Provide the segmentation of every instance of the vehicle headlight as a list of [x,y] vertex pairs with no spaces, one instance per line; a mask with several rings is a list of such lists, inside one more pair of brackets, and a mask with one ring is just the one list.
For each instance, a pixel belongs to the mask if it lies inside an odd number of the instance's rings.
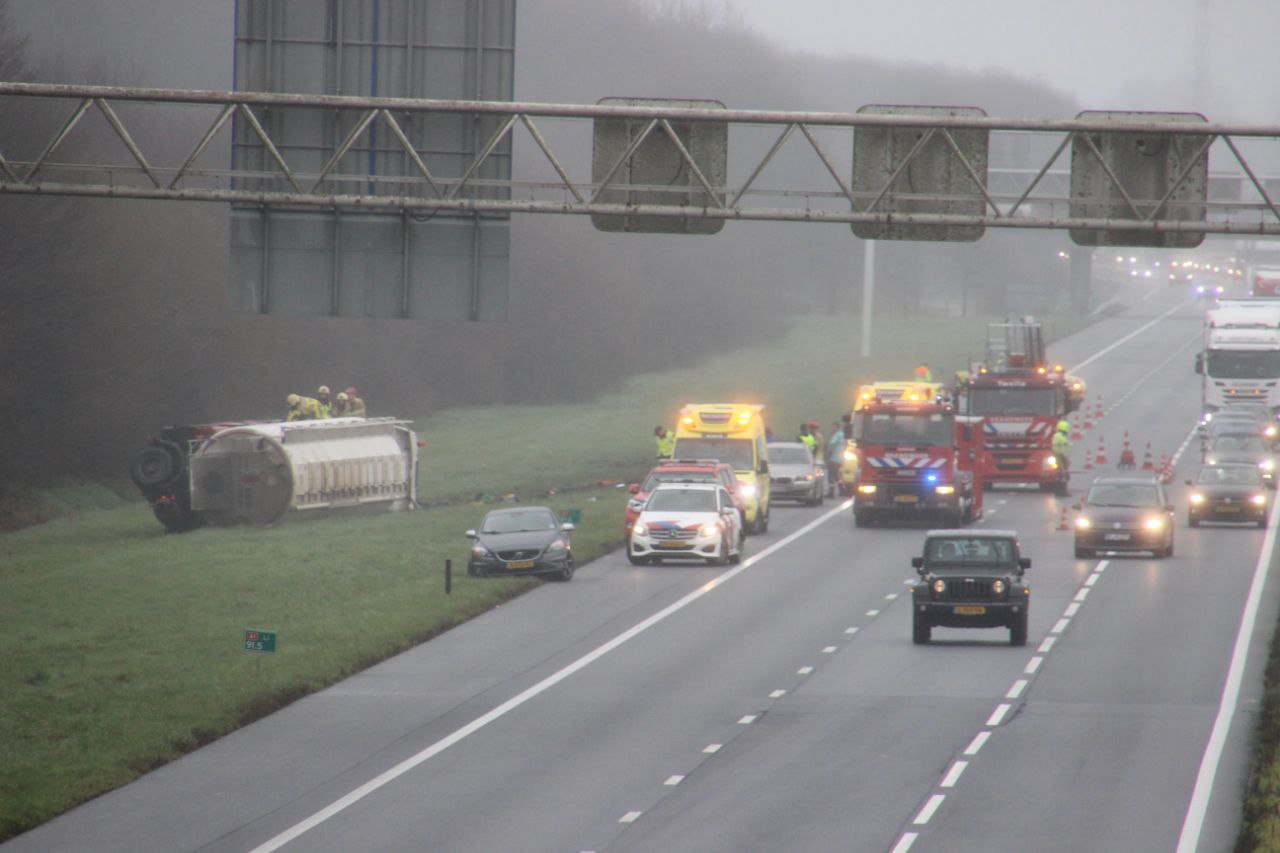
[[704,537],[712,537],[718,535],[720,531],[720,526],[718,522],[709,522],[702,525],[699,530],[699,534]]
[[855,452],[851,450],[845,449],[842,454],[843,461],[851,462],[855,461],[857,457]]
[[1083,529],[1091,528],[1091,520],[1086,516],[1082,515],[1077,517],[1076,522],[1076,527]]
[[858,491],[863,494],[874,494],[878,488],[873,484],[864,484],[858,486]]
[[1252,502],[1257,505],[1264,505],[1266,501],[1266,498],[1264,494],[1256,494],[1251,497]]
[[1273,471],[1275,468],[1275,463],[1273,459],[1268,458],[1263,460],[1259,463],[1259,467],[1263,470],[1268,471]]
[[939,578],[932,583],[932,589],[935,594],[942,595],[946,590],[946,584],[944,580]]
[[1006,586],[1003,580],[999,579],[993,580],[992,590],[995,595],[1000,595],[1004,594]]
[[489,550],[484,546],[476,543],[471,550],[472,556],[479,558],[486,558],[491,556]]
[[1272,425],[1265,428],[1264,433],[1268,438],[1274,438],[1277,434],[1277,430],[1276,426]]
[[1191,504],[1195,505],[1199,505],[1203,503],[1205,499],[1204,495],[1201,493],[1197,493],[1193,492],[1189,498]]
[[1060,466],[1055,455],[1048,455],[1044,461],[1044,467],[1052,469],[1056,469]]
[[1217,464],[1216,458],[1211,456],[1210,456],[1205,459],[1205,464],[1212,465]]
[[557,539],[548,546],[545,552],[547,556],[553,556],[566,553],[569,549],[569,543],[563,539]]
[[637,521],[633,526],[632,530],[633,534],[640,536],[646,536],[648,533],[647,525]]
[[939,485],[935,487],[935,492],[940,495],[949,495],[954,493],[955,489],[953,485],[947,485]]
[[811,473],[809,474],[805,474],[802,479],[806,481],[811,481],[814,479],[814,475]]
[[746,498],[752,498],[756,496],[757,490],[755,484],[741,484],[738,491]]
[[1145,529],[1152,530],[1157,530],[1162,529],[1165,523],[1164,518],[1157,516],[1153,516],[1144,520],[1143,524]]

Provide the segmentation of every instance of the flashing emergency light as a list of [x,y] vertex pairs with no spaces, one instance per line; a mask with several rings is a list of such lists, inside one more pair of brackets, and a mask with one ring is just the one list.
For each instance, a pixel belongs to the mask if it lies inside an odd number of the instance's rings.
[[930,472],[925,475],[926,482],[931,483],[936,483],[938,480],[938,475],[934,472]]
[[690,415],[685,415],[681,420],[682,425],[689,427],[694,426],[694,418]]

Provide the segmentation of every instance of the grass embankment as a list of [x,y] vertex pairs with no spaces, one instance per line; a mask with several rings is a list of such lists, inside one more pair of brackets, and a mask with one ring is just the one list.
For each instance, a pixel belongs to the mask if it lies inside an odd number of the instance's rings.
[[1239,853],[1262,851],[1269,853],[1280,853],[1280,630],[1272,634],[1269,659],[1265,671],[1262,707],[1254,730],[1252,766],[1244,806],[1240,830],[1235,849]]
[[[430,510],[366,518],[312,519],[265,529],[209,529],[167,536],[139,502],[111,509],[105,492],[47,496],[75,514],[0,537],[0,758],[0,839],[15,834],[279,707],[477,614],[537,584],[531,580],[473,580],[456,571],[453,596],[443,596],[442,561],[451,557],[459,568],[468,550],[462,531],[476,525],[486,506],[471,497],[515,493],[523,501],[585,510],[573,543],[580,563],[618,546],[625,491],[609,487],[567,491],[585,485],[626,480],[644,473],[653,454],[652,426],[670,421],[683,401],[745,399],[768,403],[769,420],[780,435],[790,435],[802,419],[817,418],[826,430],[860,381],[903,376],[922,358],[944,377],[979,348],[984,320],[889,320],[877,328],[876,358],[860,360],[853,319],[800,318],[780,342],[727,354],[686,370],[641,376],[592,403],[556,406],[502,406],[453,410],[419,422],[426,445],[421,493]],[[257,673],[252,656],[240,650],[242,630],[251,627],[278,630],[281,645]]]

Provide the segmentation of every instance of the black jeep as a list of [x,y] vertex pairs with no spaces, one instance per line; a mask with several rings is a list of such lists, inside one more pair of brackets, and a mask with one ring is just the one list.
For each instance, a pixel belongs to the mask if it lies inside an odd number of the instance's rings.
[[1030,590],[1022,581],[1023,574],[1031,565],[1031,560],[1020,556],[1016,531],[979,530],[930,530],[926,535],[922,556],[912,558],[912,564],[922,580],[912,587],[913,641],[918,644],[929,642],[933,626],[967,628],[1009,627],[1011,645],[1022,646],[1026,644]]

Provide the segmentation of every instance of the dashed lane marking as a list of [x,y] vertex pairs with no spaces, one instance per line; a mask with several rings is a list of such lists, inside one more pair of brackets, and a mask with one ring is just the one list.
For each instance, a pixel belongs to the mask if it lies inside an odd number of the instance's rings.
[[638,811],[629,811],[619,819],[619,823],[632,823],[641,816],[642,812]]
[[946,795],[940,794],[933,794],[913,820],[914,825],[925,825],[928,823],[945,800]]
[[1084,602],[1088,596],[1090,590],[1087,586],[1079,590],[1074,597],[1075,602]]
[[772,691],[769,695],[769,697],[775,699],[780,698],[785,695],[787,691],[784,689],[779,689]]
[[1096,572],[1089,575],[1084,582],[1085,587],[1092,587],[1099,580],[1100,575]]
[[990,737],[992,732],[986,731],[982,731],[976,735],[964,751],[964,755],[969,756],[974,756],[980,751]]
[[1024,674],[1033,675],[1037,672],[1044,659],[1042,656],[1037,655],[1029,660],[1024,669]]
[[1026,679],[1017,679],[1007,692],[1004,698],[1013,700],[1019,698],[1029,683]]
[[837,650],[837,646],[827,646],[822,649],[822,654],[834,654]]
[[946,788],[953,788],[958,781],[961,775],[968,766],[968,762],[960,760],[956,760],[953,764],[948,772],[941,782],[939,787]]
[[881,612],[877,609],[868,610],[865,615],[869,617],[875,617]]
[[857,633],[859,629],[855,626],[851,626],[845,629],[844,633],[848,635],[852,635]]
[[1056,641],[1055,637],[1050,636],[1044,639],[1038,649],[1038,652],[1042,654],[1047,654],[1052,648]]
[[919,837],[917,833],[908,832],[903,834],[896,844],[889,853],[908,853],[914,842]]
[[996,707],[986,722],[986,726],[991,727],[999,726],[1003,721],[1012,706],[1006,703],[999,703]]
[[1069,625],[1070,619],[1066,618],[1062,618],[1055,624],[1051,630],[1051,633],[1056,634],[1061,634],[1066,628]]
[[715,754],[722,748],[723,744],[717,743],[712,743],[704,747],[702,751],[705,754]]
[[671,775],[664,782],[664,786],[677,786],[684,780],[685,776],[681,775]]
[[797,670],[797,675],[807,675],[812,673],[814,669],[812,666],[804,666]]
[[749,725],[757,719],[757,715],[745,715],[737,721],[739,725]]
[[1075,616],[1078,612],[1081,606],[1079,602],[1073,602],[1067,606],[1063,614],[1065,618],[1070,618]]

